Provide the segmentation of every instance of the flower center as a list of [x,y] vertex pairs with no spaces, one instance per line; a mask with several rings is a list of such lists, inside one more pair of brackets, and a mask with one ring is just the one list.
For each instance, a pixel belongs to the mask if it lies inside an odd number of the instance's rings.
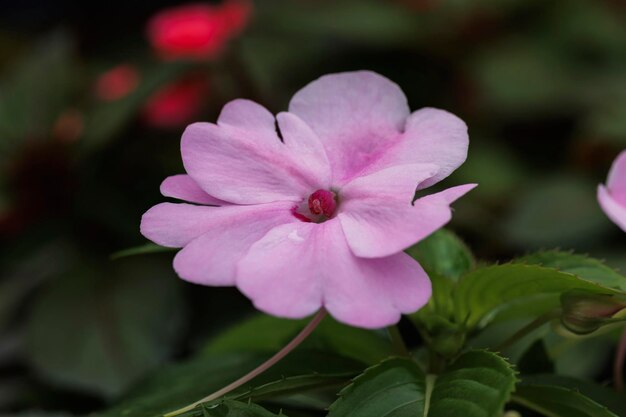
[[337,195],[332,191],[320,189],[312,193],[307,200],[303,201],[299,206],[295,206],[292,211],[293,215],[300,220],[306,222],[311,222],[320,223],[332,217],[336,211],[337,205]]
[[320,190],[322,189],[316,191],[310,195],[308,201],[309,209],[312,214],[319,215],[323,215],[328,218],[334,214],[336,207],[335,193],[327,190]]

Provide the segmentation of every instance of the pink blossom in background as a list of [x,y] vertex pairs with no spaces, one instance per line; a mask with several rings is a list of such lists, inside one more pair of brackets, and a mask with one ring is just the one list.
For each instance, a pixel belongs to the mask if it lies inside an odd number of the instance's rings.
[[626,231],[626,149],[617,158],[614,162],[609,173],[606,186],[599,184],[597,197],[600,205],[608,217],[623,230]]
[[139,73],[133,65],[129,64],[120,64],[99,76],[95,84],[95,94],[100,100],[107,101],[114,101],[123,98],[135,90],[139,83]]
[[165,59],[192,58],[201,59],[212,58],[221,52],[227,42],[242,31],[248,23],[252,8],[252,4],[248,1],[240,0],[227,0],[217,6],[205,3],[195,3],[166,9],[158,13],[150,19],[147,28],[147,36],[153,48],[159,56]]
[[190,122],[198,115],[209,92],[208,80],[204,77],[191,77],[177,81],[162,88],[152,95],[146,103],[143,109],[143,117],[147,124],[153,127],[162,128],[174,128],[182,126]]
[[279,317],[302,318],[324,307],[339,321],[358,327],[377,328],[397,322],[402,314],[414,312],[429,301],[432,284],[419,264],[402,251],[446,224],[451,218],[450,204],[473,188],[474,184],[457,186],[413,200],[415,192],[439,182],[465,161],[469,139],[464,121],[445,111],[426,107],[411,114],[404,94],[396,84],[371,71],[325,75],[294,94],[287,111],[274,116],[259,104],[246,100],[235,100],[225,105],[216,123],[196,123],[188,126],[182,137],[181,152],[187,174],[167,178],[161,186],[161,193],[190,203],[159,203],[142,216],[141,233],[159,245],[184,248],[174,258],[174,267],[181,278],[194,283],[215,286],[237,286],[260,310]]

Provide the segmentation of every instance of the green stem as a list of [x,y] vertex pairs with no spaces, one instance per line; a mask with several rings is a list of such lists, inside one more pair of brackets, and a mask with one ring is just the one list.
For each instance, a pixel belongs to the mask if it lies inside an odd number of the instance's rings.
[[273,356],[250,372],[232,383],[221,389],[189,405],[174,411],[165,414],[164,417],[173,417],[192,410],[202,403],[212,401],[223,396],[251,380],[271,367],[283,358],[305,340],[315,329],[326,315],[326,311],[323,307],[318,312],[305,327],[289,343]]
[[525,337],[532,332],[555,318],[560,317],[561,313],[560,309],[548,312],[538,317],[534,320],[516,332],[511,336],[504,341],[494,349],[497,352],[501,352]]
[[387,331],[395,351],[397,355],[405,357],[410,357],[410,353],[402,337],[397,325],[387,327]]
[[437,375],[433,374],[428,374],[426,377],[426,384],[425,395],[424,410],[423,415],[428,416],[429,411],[430,407],[431,399],[437,377]]

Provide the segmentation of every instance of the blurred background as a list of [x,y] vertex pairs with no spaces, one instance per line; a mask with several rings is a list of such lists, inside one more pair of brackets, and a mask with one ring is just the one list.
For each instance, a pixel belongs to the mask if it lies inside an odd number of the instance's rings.
[[[183,172],[179,151],[180,134],[189,121],[214,121],[224,103],[239,96],[256,100],[274,112],[285,110],[289,99],[303,85],[326,73],[362,69],[377,71],[401,85],[413,110],[429,105],[449,110],[466,121],[470,129],[470,158],[442,186],[477,181],[481,186],[457,203],[452,228],[470,245],[481,261],[505,260],[541,248],[571,249],[607,260],[608,264],[626,271],[626,237],[600,211],[595,198],[597,184],[605,180],[611,161],[626,145],[626,3],[619,0],[334,0],[266,0],[253,2],[240,0],[188,4],[164,1],[49,2],[28,0],[0,3],[0,295],[0,414],[58,416],[90,413],[115,402],[142,378],[165,363],[192,355],[215,333],[253,311],[249,303],[233,289],[204,288],[179,281],[171,269],[172,251],[111,259],[116,252],[147,243],[138,231],[141,214],[160,200],[159,184],[166,176]],[[595,378],[604,370],[611,345],[596,346],[596,365],[580,365],[584,350],[570,356],[567,368],[573,374]]]

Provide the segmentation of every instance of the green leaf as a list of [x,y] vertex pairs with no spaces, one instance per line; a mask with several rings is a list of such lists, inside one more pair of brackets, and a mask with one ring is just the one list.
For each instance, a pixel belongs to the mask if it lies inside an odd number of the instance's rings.
[[[189,361],[167,366],[160,370],[135,389],[122,403],[107,411],[97,414],[97,417],[154,417],[187,406],[232,382],[251,371],[264,361],[265,356],[253,353],[230,353],[206,356],[202,355]],[[265,398],[289,393],[305,391],[322,385],[323,379],[331,386],[336,386],[340,378],[349,379],[350,375],[355,375],[362,370],[362,364],[337,355],[316,351],[297,349],[267,371],[232,393],[229,397],[245,399],[258,394]],[[313,383],[315,374],[319,378]]]
[[512,401],[532,410],[536,411],[547,417],[619,417],[604,407],[580,393],[572,389],[557,386],[526,384],[520,384],[512,397]]
[[496,354],[485,351],[471,351],[462,355],[441,375],[426,375],[414,361],[408,359],[392,358],[368,369],[340,393],[340,397],[330,408],[329,417],[357,416],[362,417],[418,417],[422,416],[437,417],[498,417],[515,386],[515,373],[507,362]]
[[[258,314],[226,330],[209,341],[203,350],[204,354],[224,353],[234,351],[276,352],[283,346],[305,326],[307,320],[294,320],[284,319]],[[392,347],[388,340],[372,331],[356,328],[339,323],[330,317],[326,317],[315,331],[304,343],[305,347],[331,351],[369,364],[378,362],[392,354]]]
[[233,399],[242,401],[243,400],[258,401],[270,397],[283,396],[295,393],[303,392],[321,388],[346,385],[355,374],[353,371],[333,374],[317,374],[301,375],[290,377],[284,377],[278,380],[269,382],[252,388],[244,392],[228,395]]
[[250,403],[244,403],[235,401],[225,400],[219,404],[203,406],[201,412],[190,414],[205,417],[270,417],[285,416],[281,413],[278,415],[270,412],[258,405]]
[[603,287],[593,282],[582,279],[572,274],[534,265],[512,264],[507,264],[481,268],[470,273],[463,278],[456,288],[453,295],[457,322],[465,324],[470,328],[485,324],[497,314],[508,308],[515,307],[517,314],[524,313],[528,316],[538,316],[560,305],[559,296],[565,291],[575,289],[598,294],[620,294],[617,290]]
[[606,265],[601,261],[587,256],[563,251],[555,250],[535,253],[516,259],[515,262],[520,263],[539,265],[546,267],[573,274],[579,277],[606,287],[618,289],[626,292],[626,277],[625,277]]
[[550,385],[573,390],[606,407],[614,413],[620,416],[626,416],[626,404],[622,394],[606,386],[601,385],[593,381],[576,378],[568,376],[549,374],[523,376],[523,384],[536,385]]
[[152,243],[148,243],[143,245],[129,248],[115,252],[110,257],[113,261],[124,257],[154,253],[169,252],[176,250],[176,248],[172,248],[160,246]]
[[475,261],[469,248],[452,232],[445,229],[441,229],[411,248],[407,249],[407,253],[420,262],[421,265],[430,273],[436,273],[442,276],[455,280],[457,280],[475,266]]
[[279,318],[262,314],[257,314],[236,324],[220,333],[209,341],[202,350],[202,355],[212,355],[233,352],[273,352],[277,351],[284,346],[285,342],[296,335],[306,324],[307,320],[292,320]]
[[470,351],[461,356],[441,375],[437,378],[430,401],[430,408],[427,417],[467,417],[482,416],[497,417],[501,415],[504,406],[514,389],[516,381],[515,372],[507,361],[495,353],[484,351]]
[[32,312],[26,324],[25,347],[28,360],[43,377],[58,385],[110,397],[117,396],[148,371],[159,365],[171,352],[181,332],[183,323],[183,307],[177,279],[169,272],[169,266],[159,262],[142,263],[125,261],[114,265],[111,270],[102,270],[102,263],[96,263],[79,267],[54,281],[35,301]]
[[393,358],[367,369],[364,373],[356,378],[351,385],[340,392],[340,397],[330,408],[329,417],[357,416],[362,417],[420,416],[424,415],[424,410],[426,402],[426,376],[416,363],[408,359]]

